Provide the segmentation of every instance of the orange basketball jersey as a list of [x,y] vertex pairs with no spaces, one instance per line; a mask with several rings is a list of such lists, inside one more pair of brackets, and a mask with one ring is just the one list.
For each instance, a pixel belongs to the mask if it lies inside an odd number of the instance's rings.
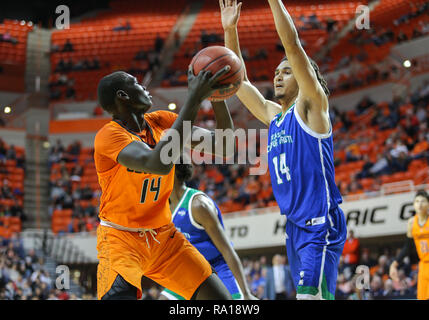
[[120,151],[133,141],[141,141],[152,147],[159,141],[164,130],[170,128],[176,119],[178,114],[166,111],[157,111],[143,115],[147,125],[143,132],[137,133],[128,130],[120,121],[112,120],[100,129],[96,135],[94,143],[94,160],[100,186],[102,191],[99,214],[101,220],[108,221],[129,228],[145,228],[149,229],[158,228],[171,222],[171,212],[168,199],[173,188],[174,178],[174,166],[168,175],[159,175],[141,172],[136,172],[121,165],[116,161]]
[[414,218],[412,229],[412,234],[420,261],[427,262],[429,262],[429,218],[428,218],[423,226],[420,226],[418,222],[418,218],[416,215]]

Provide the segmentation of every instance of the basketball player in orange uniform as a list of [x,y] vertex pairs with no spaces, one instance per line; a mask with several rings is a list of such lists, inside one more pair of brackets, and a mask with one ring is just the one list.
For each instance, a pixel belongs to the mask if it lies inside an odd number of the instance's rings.
[[[143,275],[153,280],[162,286],[170,288],[187,299],[231,299],[229,292],[211,268],[205,259],[174,226],[168,200],[174,184],[174,165],[180,154],[170,163],[162,163],[161,151],[169,142],[174,133],[179,133],[181,140],[180,151],[192,134],[183,132],[183,121],[194,121],[201,102],[217,88],[217,79],[230,70],[229,65],[213,75],[208,71],[202,71],[195,77],[191,68],[188,75],[189,83],[187,100],[179,114],[166,111],[147,112],[152,105],[152,99],[145,87],[141,86],[133,76],[123,72],[115,72],[103,78],[98,85],[98,99],[102,108],[112,114],[113,119],[96,133],[94,145],[94,159],[102,194],[100,201],[100,225],[97,231],[97,246],[99,262],[97,272],[97,290],[98,299],[140,299],[142,294],[141,283]],[[218,127],[226,129],[233,126],[226,104],[222,102],[213,105]],[[203,135],[213,136],[214,132],[193,126],[192,131],[200,130]]]
[[420,260],[418,267],[417,300],[429,300],[429,221],[428,217],[429,215],[428,211],[429,207],[429,196],[426,191],[421,190],[417,192],[414,201],[414,207],[416,214],[408,220],[407,233],[407,240],[403,248],[397,258],[393,262],[390,267],[390,276],[394,281],[398,281],[398,267],[402,260],[409,252],[412,245],[412,239],[414,239],[414,243]]

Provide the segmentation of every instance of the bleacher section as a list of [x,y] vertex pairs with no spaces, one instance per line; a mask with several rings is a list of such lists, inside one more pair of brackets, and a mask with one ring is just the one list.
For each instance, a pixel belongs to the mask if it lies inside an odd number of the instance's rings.
[[[257,0],[244,2],[238,27],[241,48],[247,48],[250,57],[255,56],[262,47],[268,52],[268,59],[251,59],[245,63],[250,80],[267,80],[272,78],[272,73],[284,55],[284,50],[276,50],[279,38],[275,28],[273,17],[269,6]],[[299,35],[308,55],[313,56],[328,39],[328,33],[325,26],[326,21],[330,18],[337,21],[337,26],[340,30],[354,16],[357,5],[368,3],[365,1],[318,1],[319,5],[314,5],[312,1],[288,1],[287,8],[293,18],[299,31]],[[206,1],[184,43],[176,55],[172,66],[172,70],[187,70],[190,59],[186,54],[190,52],[195,53],[195,48],[201,49],[200,42],[202,30],[219,35],[223,40],[223,31],[221,22],[219,5],[217,1]],[[303,16],[308,17],[314,13],[320,22],[322,27],[317,29],[303,28],[304,24],[299,18]],[[162,86],[169,86],[169,81],[164,81]],[[218,45],[224,45],[221,40]]]
[[7,239],[11,237],[12,233],[21,231],[22,227],[23,208],[24,188],[24,167],[25,155],[24,148],[15,146],[13,148],[15,151],[15,158],[10,151],[13,147],[6,144],[0,139],[0,214],[0,237],[7,238]]
[[[64,232],[91,231],[95,226],[95,210],[91,215],[80,215],[81,212],[77,212],[77,209],[82,210],[82,214],[90,207],[96,210],[99,204],[99,197],[93,195],[100,193],[100,189],[93,159],[93,148],[83,148],[79,151],[78,155],[69,153],[71,146],[61,154],[61,159],[52,163],[50,180],[52,185],[56,185],[58,181],[62,181],[60,185],[66,193],[73,197],[73,203],[71,207],[65,205],[63,200],[53,199],[52,226],[53,233]],[[89,188],[90,195],[86,197],[82,193],[85,188]],[[84,222],[83,230],[79,225]],[[79,173],[77,169],[79,166]]]
[[33,28],[33,24],[21,21],[5,19],[1,25],[0,23],[0,66],[1,70],[0,75],[0,91],[20,92],[24,92],[25,88],[25,83],[24,79],[25,71],[26,53],[27,35]]
[[[94,58],[99,60],[100,67],[96,70],[72,71],[67,73],[68,78],[74,80],[74,88],[76,92],[76,100],[95,100],[97,84],[101,77],[116,70],[128,70],[134,67],[146,69],[133,60],[139,50],[147,52],[153,49],[157,35],[164,39],[168,36],[178,17],[185,7],[186,0],[178,0],[170,3],[167,7],[160,2],[112,1],[110,5],[111,10],[100,13],[94,17],[88,18],[78,23],[72,23],[70,30],[57,30],[52,33],[52,44],[60,47],[59,51],[52,53],[51,59],[52,73],[54,73],[57,65],[61,59],[67,63],[70,59],[74,65],[79,61],[87,59],[91,62]],[[131,30],[115,31],[113,29],[119,25],[123,25],[128,21],[131,26]],[[69,52],[61,51],[67,39],[72,43],[74,51]],[[66,87],[62,87],[62,100],[65,95]],[[142,74],[135,74],[141,82]],[[57,76],[53,74],[51,81]]]
[[[426,1],[422,0],[411,1],[401,0],[381,0],[370,13],[370,30],[362,30],[354,29],[338,42],[330,51],[330,60],[327,64],[329,65],[328,70],[331,71],[335,69],[342,58],[349,56],[356,56],[363,53],[367,53],[368,57],[365,61],[365,65],[371,65],[381,61],[388,56],[392,47],[398,43],[398,37],[402,32],[409,39],[414,38],[413,33],[415,29],[420,29],[420,20],[429,24],[429,19],[427,13],[428,6]],[[426,3],[426,14],[412,15]],[[379,37],[379,42],[375,41],[375,37]],[[389,39],[389,36],[393,38],[384,42],[385,38]]]

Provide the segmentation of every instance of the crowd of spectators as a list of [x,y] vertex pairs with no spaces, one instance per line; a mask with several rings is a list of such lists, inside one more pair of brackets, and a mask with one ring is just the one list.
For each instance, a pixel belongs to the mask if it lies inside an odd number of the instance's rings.
[[[298,31],[315,30],[325,30],[329,33],[334,33],[338,28],[338,21],[332,18],[328,18],[322,21],[314,14],[308,16],[302,15],[296,20],[296,26]],[[194,55],[207,46],[216,45],[223,45],[223,35],[220,35],[213,31],[209,31],[202,29],[200,37],[200,41],[196,43],[193,48],[188,48],[184,53],[184,57],[190,60]],[[187,84],[186,70],[179,70],[170,68],[166,70],[163,76],[163,80],[169,83],[170,86],[183,86]],[[269,49],[262,47],[257,49],[252,55],[247,47],[241,47],[241,53],[244,61],[247,62],[257,60],[267,60],[270,58],[269,53]],[[259,75],[257,70],[248,69],[247,71],[250,79],[254,81],[265,81],[269,79],[266,75]],[[280,41],[276,46],[275,50],[284,52],[284,48]],[[301,38],[301,43],[305,48],[306,42]]]
[[[389,276],[389,266],[400,249],[394,246],[381,249],[362,247],[359,239],[354,237],[353,230],[349,230],[349,234],[339,264],[336,293],[335,300],[376,300],[399,299],[416,299],[418,269],[416,264],[411,264],[409,256],[405,257],[399,272],[399,281],[393,281]],[[276,253],[269,259],[267,255],[245,257],[241,258],[246,279],[252,294],[262,300],[296,300],[296,292],[291,275],[290,267],[286,254]],[[158,300],[162,288],[155,283],[143,289],[143,300]],[[369,272],[369,281],[364,284],[362,270]]]
[[142,49],[137,52],[132,62],[130,67],[127,72],[134,75],[144,75],[149,72],[153,72],[157,70],[160,66],[161,62],[160,61],[160,54],[163,47],[164,40],[158,35],[155,41],[154,48],[150,50],[146,50]]
[[[346,92],[355,89],[361,89],[364,87],[373,85],[384,82],[388,80],[398,80],[403,74],[402,67],[395,63],[387,61],[382,62],[376,65],[369,65],[358,62],[354,62],[350,61],[349,57],[347,55],[339,62],[344,61],[344,66],[347,64],[348,68],[344,70],[338,75],[327,77],[328,87],[330,91],[331,95]],[[416,67],[417,63],[414,59],[412,62],[412,67]]]
[[[54,73],[50,75],[49,83],[50,93],[50,100],[56,100],[64,97],[67,99],[74,99],[76,95],[75,85],[75,81],[74,77],[70,75],[70,72],[74,72],[96,70],[100,70],[101,66],[98,57],[93,57],[92,59],[86,58],[75,62],[71,59],[65,60],[62,57],[58,62],[56,66],[55,65]],[[67,40],[62,51],[62,52],[66,52],[73,51],[73,46],[69,39]]]
[[[388,276],[390,264],[400,249],[394,247],[375,250],[360,246],[360,240],[354,237],[353,231],[349,229],[349,233],[339,265],[335,300],[369,300],[392,299],[415,299],[416,295],[418,270],[416,265],[412,264],[409,256],[405,257],[399,271],[399,281],[394,281]],[[23,242],[18,233],[14,233],[10,239],[0,239],[0,300],[91,300],[95,297],[90,294],[77,295],[64,290],[57,289],[53,279],[46,270],[44,259],[36,255],[35,251],[31,249],[26,251],[23,246]],[[296,296],[287,255],[279,253],[272,255],[270,261],[267,255],[255,257],[241,257],[245,277],[253,295],[263,300],[294,300]],[[143,288],[142,300],[158,300],[162,289],[158,284],[154,283]],[[362,283],[362,277],[361,270],[368,270],[370,277],[368,283]]]
[[[355,238],[352,230],[349,230],[349,234],[340,260],[338,274],[336,295],[336,299],[343,300],[375,300],[398,299],[415,299],[417,291],[417,279],[418,271],[417,264],[412,264],[410,256],[405,257],[400,269],[399,270],[399,281],[393,281],[389,276],[389,269],[390,265],[399,252],[400,248],[388,248],[380,249],[380,252],[372,252],[367,248],[361,248],[359,239]],[[362,283],[363,274],[364,270],[368,270],[370,276],[369,283]],[[363,265],[365,268],[356,268]]]
[[410,22],[413,18],[424,16],[429,10],[429,3],[425,2],[419,5],[416,5],[412,2],[410,2],[411,11],[406,13],[397,19],[393,21],[394,26],[398,26],[402,24],[406,24]]
[[35,249],[25,250],[19,233],[14,233],[10,239],[4,239],[0,237],[0,300],[91,300],[95,298],[90,294],[85,294],[79,296],[64,289],[58,289],[55,284],[55,279],[46,271],[44,259],[36,254]]
[[[417,7],[410,1],[411,10],[399,18],[393,21],[391,25],[381,25],[364,30],[352,29],[347,37],[347,43],[339,43],[343,48],[346,46],[353,46],[357,49],[362,48],[367,45],[374,45],[378,50],[387,45],[398,44],[424,36],[429,33],[429,21],[424,16],[429,10],[429,3],[423,3]],[[339,70],[352,64],[361,65],[372,57],[362,49],[357,54],[343,55],[341,59],[330,69],[330,65],[332,61],[331,53],[328,53],[320,63],[320,67],[322,72]],[[397,28],[399,26],[406,26],[413,19],[417,21],[411,33],[407,33]],[[338,46],[331,50],[337,50]]]
[[[410,163],[414,160],[426,160],[429,164],[429,121],[427,116],[429,105],[429,81],[424,81],[421,86],[406,99],[396,96],[392,102],[377,104],[367,97],[358,103],[356,110],[356,115],[367,115],[370,119],[368,125],[360,123],[353,123],[346,112],[340,112],[333,106],[330,110],[331,120],[334,126],[340,124],[340,129],[334,131],[335,151],[338,156],[340,150],[345,150],[345,158],[341,160],[336,156],[335,165],[357,161],[365,161],[363,166],[349,186],[340,185],[340,190],[345,194],[349,193],[351,188],[355,188],[354,184],[358,184],[358,179],[369,178],[378,178],[383,175],[389,175],[399,172],[407,172]],[[390,134],[380,147],[378,145],[376,159],[370,157],[367,148],[374,148],[376,143],[368,136],[356,134],[360,131],[365,132],[372,128],[380,131],[391,130]],[[362,191],[362,187],[358,187]]]
[[77,141],[71,144],[66,148],[59,139],[55,145],[51,147],[49,159],[49,163],[51,167],[50,194],[51,203],[49,211],[52,217],[54,210],[61,210],[68,209],[72,210],[71,220],[66,232],[94,232],[99,223],[98,214],[98,200],[101,194],[99,190],[94,190],[87,184],[82,184],[81,182],[85,169],[85,164],[94,161],[89,159],[86,163],[79,163],[78,159],[81,152],[81,144]]
[[[101,62],[97,56],[92,57],[87,57],[74,62],[72,58],[67,58],[61,57],[55,66],[54,71],[50,76],[49,80],[50,100],[69,99],[76,99],[75,80],[76,76],[73,72],[90,71],[95,71],[110,68],[110,64],[114,61],[107,61]],[[142,48],[136,54],[125,70],[127,72],[135,76],[143,76],[150,72],[155,72],[159,68],[161,63],[160,59],[160,55],[164,45],[164,39],[157,33],[152,49],[146,50]],[[51,49],[51,53],[75,52],[73,44],[68,38],[62,48],[56,44],[52,44]],[[131,29],[129,22],[123,23],[121,19],[120,22],[113,30],[118,32]]]
[[[0,175],[1,179],[0,184],[0,217],[19,217],[21,221],[26,221],[26,216],[23,207],[23,194],[24,190],[19,186],[12,183],[10,179],[11,174],[10,169],[7,165],[8,161],[13,161],[15,167],[25,170],[25,158],[23,154],[18,154],[14,145],[7,145],[0,137]],[[2,227],[4,222],[0,221],[0,227]]]
[[57,52],[72,52],[74,51],[74,47],[73,44],[70,39],[66,39],[66,40],[62,48],[57,44],[52,44],[51,47],[50,52],[51,54]]
[[[354,175],[349,183],[343,183],[339,182],[338,186],[342,194],[346,195],[377,190],[382,184],[380,177],[384,175],[391,175],[398,172],[406,172],[413,160],[426,160],[429,164],[429,124],[427,114],[429,110],[429,81],[426,81],[414,92],[407,98],[396,97],[389,103],[376,103],[366,96],[355,106],[354,116],[367,116],[369,120],[364,123],[355,121],[351,116],[351,112],[340,111],[333,105],[330,109],[330,116],[334,129],[335,167],[352,162],[364,161],[362,168]],[[217,202],[224,213],[234,211],[271,206],[275,204],[269,176],[248,176],[249,164],[221,165],[202,165],[194,167],[194,175],[190,185],[206,192]],[[212,129],[215,124],[214,117],[211,108],[202,107],[195,124]],[[375,133],[385,131],[392,132],[379,146],[374,138],[363,133],[371,132]],[[371,186],[371,190],[365,190],[359,181],[365,178],[375,178],[374,182]],[[239,119],[249,121],[245,114],[233,115],[233,119]],[[241,123],[236,126],[240,127],[246,123]]]
[[66,61],[62,60],[61,58],[56,67],[54,72],[65,73],[72,71],[96,70],[100,69],[100,63],[98,58],[94,57],[91,62],[90,59],[86,59],[80,60],[75,63],[70,59]]

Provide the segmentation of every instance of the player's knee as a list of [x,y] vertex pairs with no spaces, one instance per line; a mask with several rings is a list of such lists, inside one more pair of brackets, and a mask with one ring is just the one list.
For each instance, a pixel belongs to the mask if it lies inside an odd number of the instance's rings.
[[191,300],[233,300],[231,295],[225,286],[216,274],[212,273],[199,287],[194,294]]
[[108,292],[100,299],[103,300],[136,300],[137,298],[137,289],[126,281],[125,280],[122,276],[118,275],[112,285]]

